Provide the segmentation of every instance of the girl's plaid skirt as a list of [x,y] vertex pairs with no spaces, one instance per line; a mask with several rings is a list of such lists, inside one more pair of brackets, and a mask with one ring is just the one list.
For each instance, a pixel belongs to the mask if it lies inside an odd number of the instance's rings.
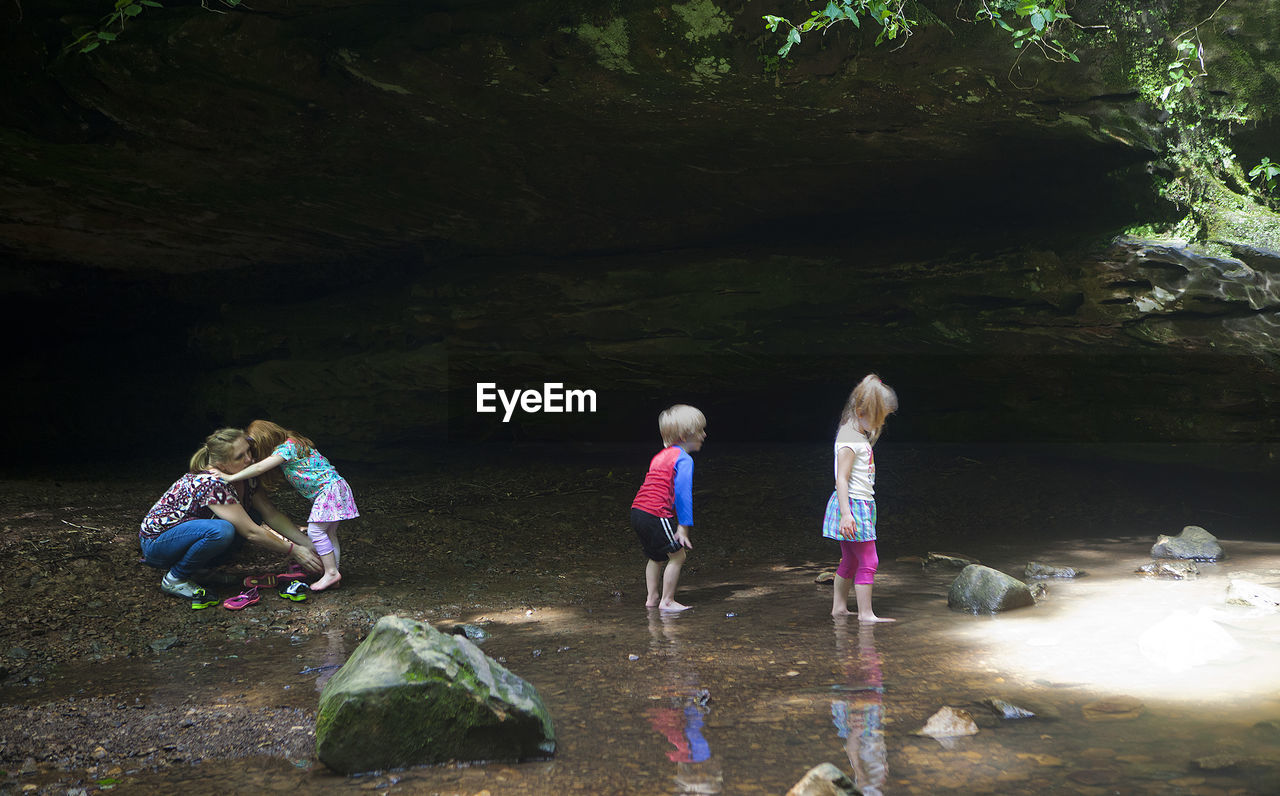
[[822,531],[824,537],[838,540],[857,541],[876,541],[876,502],[871,500],[849,498],[849,502],[854,522],[855,536],[851,539],[842,536],[840,529],[841,512],[839,506],[838,494],[833,491],[826,508]]

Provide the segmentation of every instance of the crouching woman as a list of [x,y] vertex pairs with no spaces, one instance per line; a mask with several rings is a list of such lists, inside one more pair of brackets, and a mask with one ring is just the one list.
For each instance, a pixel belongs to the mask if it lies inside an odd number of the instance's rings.
[[[212,467],[229,474],[238,472],[253,462],[246,433],[239,429],[225,428],[214,432],[191,458],[188,473],[179,478],[153,506],[141,524],[140,543],[145,563],[167,571],[159,584],[163,592],[192,601],[193,608],[215,604],[199,581],[211,578],[211,569],[229,560],[244,541],[293,557],[304,568],[315,573],[323,569],[306,535],[270,502],[264,490],[258,489],[256,481],[251,479],[229,484],[210,471]],[[266,524],[255,523],[244,507],[252,506]]]

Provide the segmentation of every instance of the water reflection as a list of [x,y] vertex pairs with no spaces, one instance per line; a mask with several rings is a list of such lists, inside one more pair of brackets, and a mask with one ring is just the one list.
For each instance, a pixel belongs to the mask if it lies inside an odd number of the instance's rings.
[[835,657],[844,674],[844,682],[840,687],[841,697],[831,701],[831,715],[839,737],[845,741],[845,749],[854,773],[854,782],[860,792],[869,796],[880,796],[888,774],[887,757],[884,732],[883,696],[884,692],[880,656],[875,647],[875,624],[859,624],[855,640],[851,642],[847,616],[834,619]]
[[655,686],[650,698],[658,703],[644,712],[651,728],[664,737],[671,748],[665,752],[667,759],[676,764],[676,793],[687,794],[721,793],[723,788],[723,773],[720,763],[714,758],[704,733],[705,718],[710,711],[711,693],[700,685],[697,674],[691,663],[692,659],[681,638],[682,617],[678,614],[649,609],[650,654],[660,661],[663,680]]

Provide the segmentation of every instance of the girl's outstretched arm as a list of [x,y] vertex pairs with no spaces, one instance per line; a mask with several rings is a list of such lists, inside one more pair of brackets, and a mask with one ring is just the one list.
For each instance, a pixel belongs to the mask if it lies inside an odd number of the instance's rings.
[[281,465],[286,460],[279,455],[273,454],[261,461],[251,465],[234,474],[221,473],[220,477],[227,483],[232,483],[249,478],[257,477],[264,473]]

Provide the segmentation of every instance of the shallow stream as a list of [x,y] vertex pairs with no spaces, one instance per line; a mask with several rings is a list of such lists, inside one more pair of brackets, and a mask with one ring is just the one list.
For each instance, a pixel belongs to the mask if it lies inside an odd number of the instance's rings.
[[[1048,583],[1048,596],[1038,606],[994,617],[975,617],[947,610],[946,593],[955,571],[925,571],[915,562],[886,562],[877,585],[877,610],[897,623],[874,626],[829,617],[829,587],[815,585],[813,570],[789,566],[758,567],[684,592],[693,610],[671,615],[632,606],[539,610],[459,619],[483,622],[492,634],[483,649],[537,685],[556,721],[560,750],[551,761],[418,769],[344,780],[311,761],[246,760],[130,777],[132,788],[160,793],[299,788],[308,793],[365,790],[419,793],[782,794],[814,765],[828,760],[858,777],[866,792],[905,793],[1275,793],[1280,786],[1280,616],[1224,603],[1228,579],[1234,573],[1273,583],[1280,579],[1280,544],[1254,542],[1228,543],[1229,560],[1204,566],[1196,580],[1172,581],[1140,577],[1132,570],[1149,560],[1149,539],[1118,538],[972,551],[995,567],[1014,572],[1032,558],[1089,571],[1082,579]],[[311,699],[331,668],[282,679],[279,673],[329,666],[342,658],[334,640],[245,652],[234,687],[241,698],[280,704]],[[943,705],[970,711],[981,729],[977,735],[941,740],[913,734]],[[1035,718],[1001,719],[979,702],[992,696],[1034,709]],[[225,683],[228,665],[177,678],[186,692],[198,688],[191,677]],[[1120,702],[1120,713],[1093,713],[1084,706],[1119,696],[1142,703]],[[178,686],[159,678],[160,698]]]

